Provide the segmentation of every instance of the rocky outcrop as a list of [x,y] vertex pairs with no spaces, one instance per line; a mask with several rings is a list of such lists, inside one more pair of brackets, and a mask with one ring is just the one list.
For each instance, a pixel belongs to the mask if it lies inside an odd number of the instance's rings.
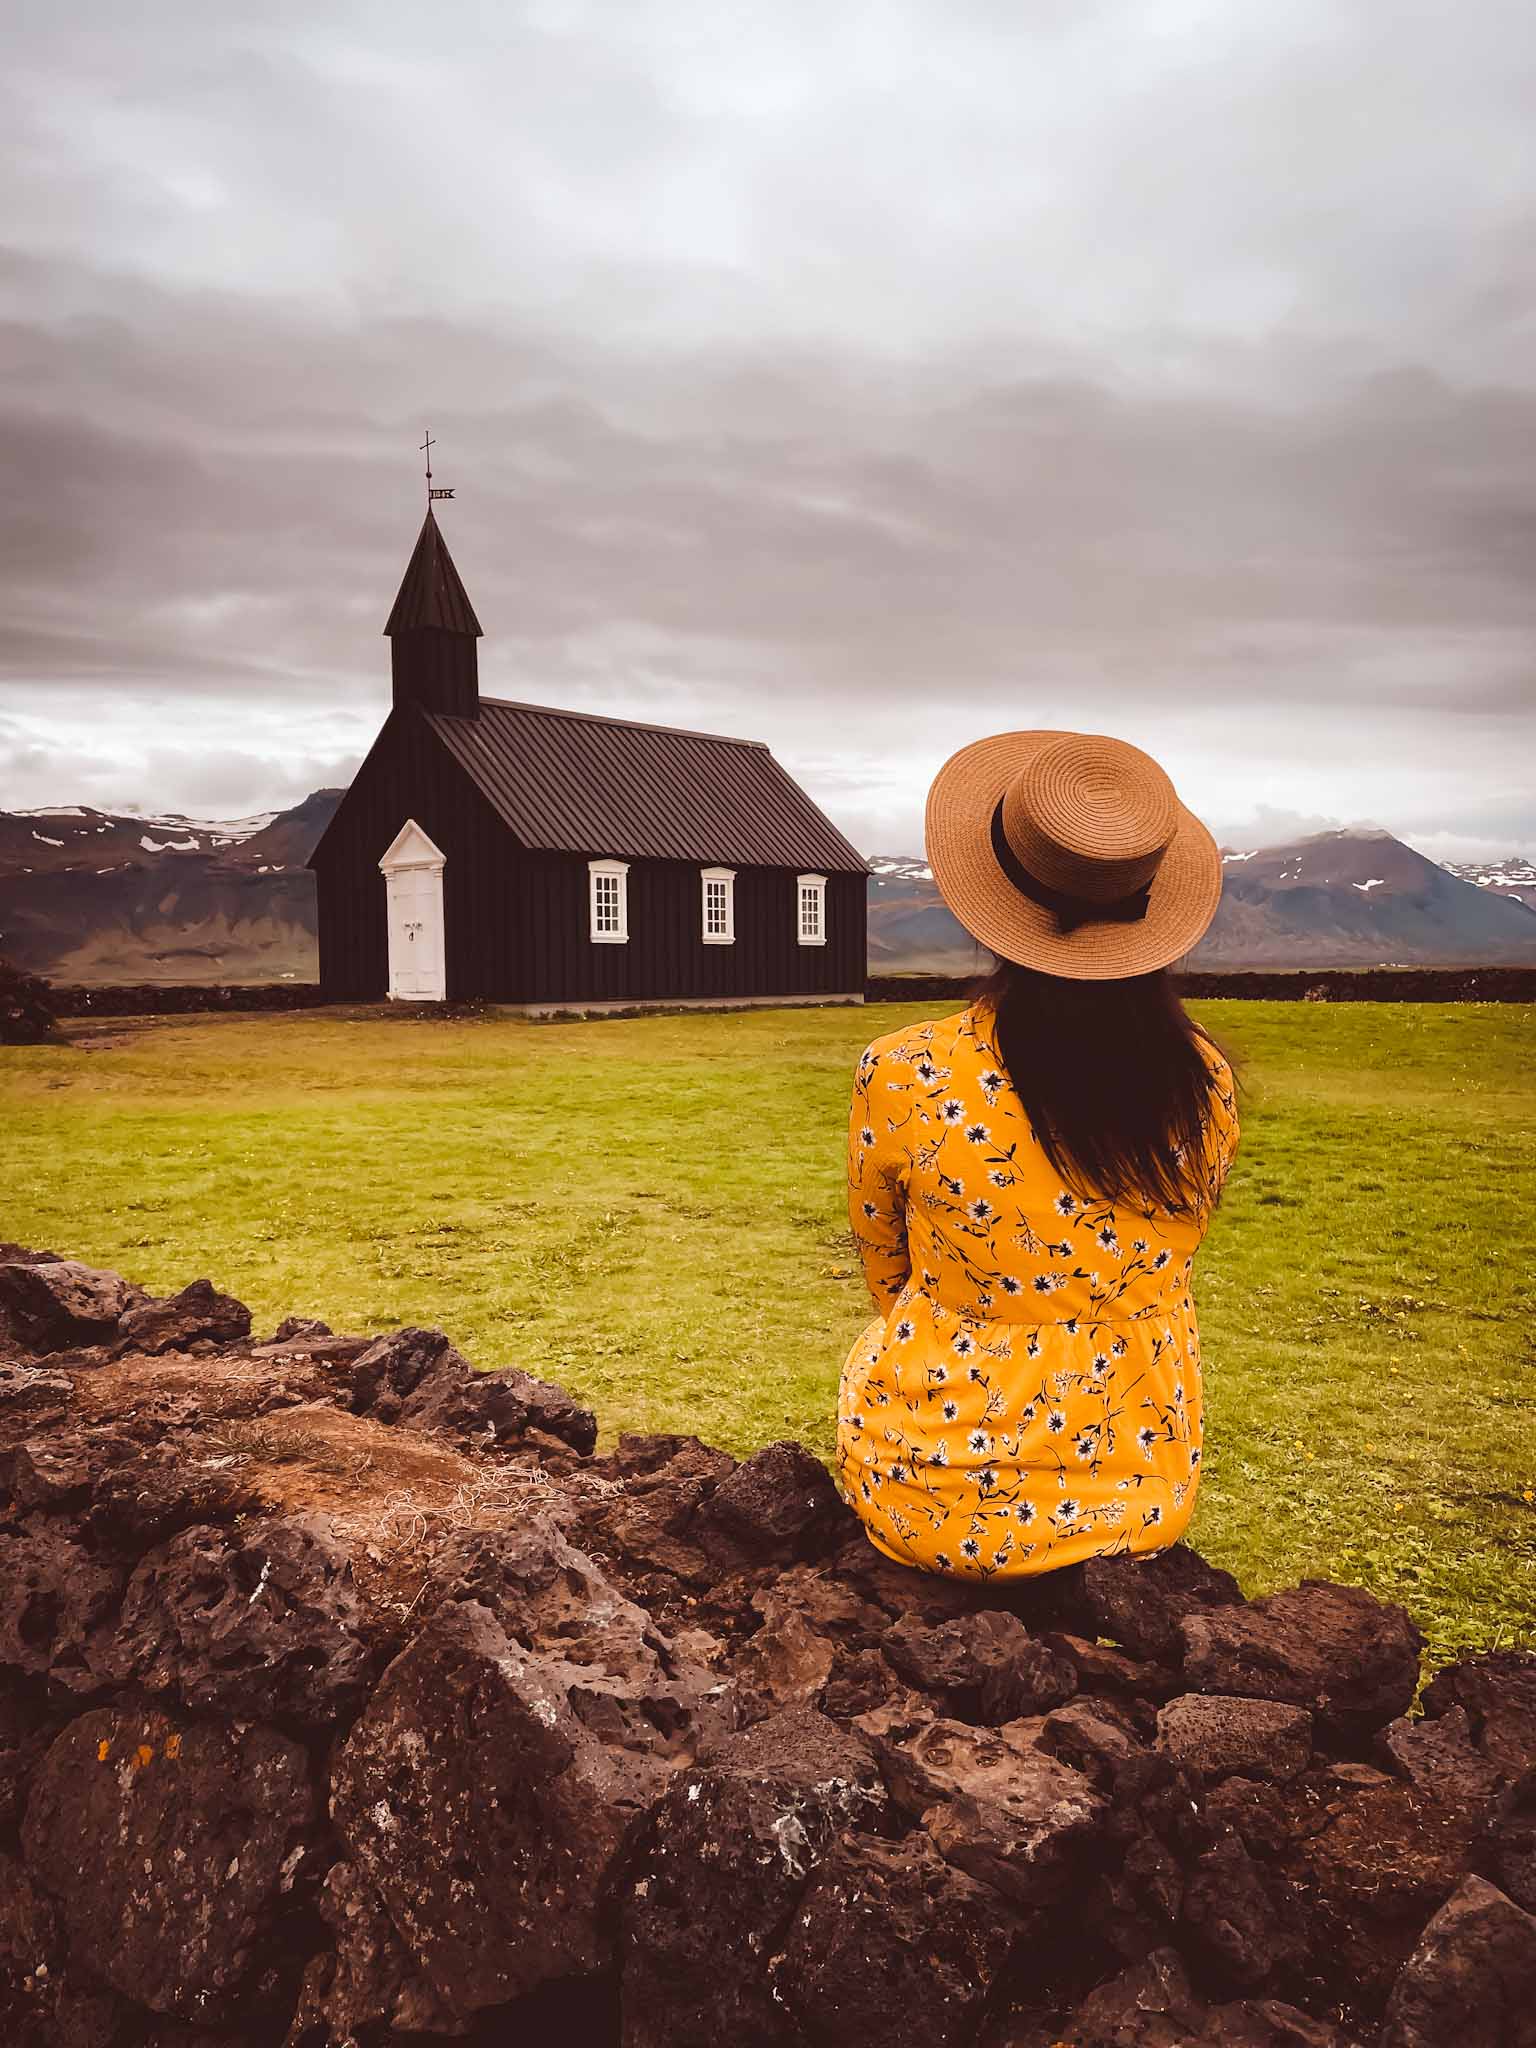
[[428,2039],[581,2041],[621,2048],[867,2048],[912,2038],[944,2048],[1423,2048],[1528,2042],[1536,2001],[1536,1657],[1500,1650],[1438,1672],[1414,1712],[1421,1638],[1408,1615],[1358,1589],[1313,1581],[1254,1601],[1185,1546],[1005,1585],[916,1575],[873,1551],[816,1458],[786,1442],[739,1461],[688,1436],[627,1436],[599,1457],[594,1416],[567,1393],[517,1372],[479,1373],[437,1330],[350,1339],[303,1318],[254,1343],[245,1309],[203,1281],[156,1301],[113,1273],[6,1245],[0,1275],[0,2039],[30,2048],[376,2048]]

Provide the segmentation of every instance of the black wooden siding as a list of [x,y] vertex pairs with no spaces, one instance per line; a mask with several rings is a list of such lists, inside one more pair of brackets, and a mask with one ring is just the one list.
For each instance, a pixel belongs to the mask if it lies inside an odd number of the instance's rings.
[[414,818],[444,854],[445,965],[450,999],[487,994],[512,976],[514,915],[507,832],[468,778],[435,739],[418,709],[407,707],[391,712],[311,860],[316,872],[321,987],[329,998],[378,1001],[388,994],[386,886],[377,864],[408,818]]
[[385,883],[376,863],[411,816],[444,852],[445,963],[449,998],[538,1003],[856,994],[865,978],[865,876],[828,871],[825,946],[797,943],[796,869],[707,862],[736,868],[734,945],[703,944],[700,862],[632,859],[628,877],[628,944],[591,942],[588,858],[626,858],[616,847],[595,846],[580,854],[523,850],[419,712],[407,706],[392,713],[337,813],[316,856],[322,989],[335,1000],[378,1000],[388,989]]

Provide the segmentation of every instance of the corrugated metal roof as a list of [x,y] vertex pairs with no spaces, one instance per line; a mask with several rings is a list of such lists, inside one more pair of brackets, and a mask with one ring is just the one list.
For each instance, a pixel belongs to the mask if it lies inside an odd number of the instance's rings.
[[552,851],[864,873],[864,860],[775,760],[765,744],[482,697],[478,719],[422,713],[524,847]]
[[386,638],[415,629],[430,628],[480,637],[482,631],[433,514],[429,508],[384,630]]

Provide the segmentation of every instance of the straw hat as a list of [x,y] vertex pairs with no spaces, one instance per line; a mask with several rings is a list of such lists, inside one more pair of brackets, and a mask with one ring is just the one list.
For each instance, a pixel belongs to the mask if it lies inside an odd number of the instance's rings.
[[1001,958],[1069,979],[1125,978],[1164,967],[1188,951],[1211,923],[1221,894],[1222,862],[1216,843],[1201,821],[1180,804],[1168,776],[1148,754],[1118,739],[1057,731],[1022,731],[991,736],[959,750],[942,767],[929,792],[926,814],[926,851],[939,894],[965,929]]

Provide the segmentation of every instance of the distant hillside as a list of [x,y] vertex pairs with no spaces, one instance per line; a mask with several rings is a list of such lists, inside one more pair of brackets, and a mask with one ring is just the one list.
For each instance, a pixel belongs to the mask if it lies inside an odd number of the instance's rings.
[[[290,809],[227,823],[74,808],[0,814],[0,954],[56,980],[96,985],[126,982],[258,984],[317,977],[314,885],[304,864],[342,795],[325,789]],[[1536,866],[1522,858],[1450,871],[1384,832],[1333,832],[1277,848],[1227,851],[1221,908],[1190,965],[1207,969],[1536,964]],[[944,908],[920,856],[875,856],[868,884],[870,972],[969,974],[988,959]]]
[[[1196,969],[1406,966],[1536,964],[1536,886],[1531,905],[1523,901],[1521,873],[1536,877],[1529,862],[1519,860],[1460,874],[1443,868],[1385,832],[1342,830],[1272,848],[1225,852],[1223,897],[1214,922],[1189,962]],[[965,972],[975,964],[978,950],[941,903],[925,863],[914,857],[882,856],[871,861],[869,957],[872,972]]]
[[1447,871],[1478,886],[1505,894],[1536,912],[1536,862],[1516,854],[1499,863],[1445,863]]
[[60,981],[97,985],[121,982],[265,983],[287,979],[314,980],[317,970],[314,881],[303,865],[339,801],[341,791],[323,789],[289,810],[228,822],[194,820],[178,814],[110,813],[83,807],[0,813],[0,952],[22,966]]

